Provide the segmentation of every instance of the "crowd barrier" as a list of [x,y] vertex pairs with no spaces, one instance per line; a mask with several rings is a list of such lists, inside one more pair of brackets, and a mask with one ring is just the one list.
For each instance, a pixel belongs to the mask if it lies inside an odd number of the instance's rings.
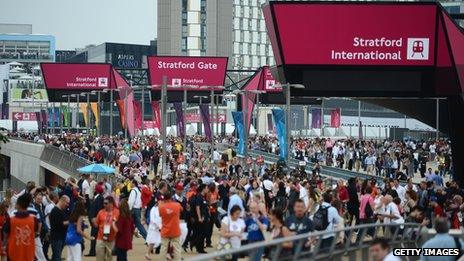
[[[341,235],[345,235],[345,241],[339,242],[334,239],[329,248],[321,249],[320,245],[321,241],[327,234],[325,231],[309,233],[244,245],[237,249],[232,249],[215,252],[188,259],[192,261],[223,260],[227,257],[233,255],[252,255],[261,249],[269,249],[268,260],[274,261],[299,260],[348,260],[352,261],[357,260],[370,260],[369,255],[369,249],[372,238],[366,234],[369,230],[374,231],[375,235],[381,235],[389,240],[392,248],[416,248],[421,246],[424,241],[428,239],[427,229],[419,224],[415,223],[395,224],[378,224],[368,224],[356,226],[335,230],[335,239],[339,239]],[[283,244],[287,242],[293,242],[293,254],[282,256]],[[302,247],[309,240],[313,242],[310,249]],[[464,236],[460,233],[459,237]],[[386,233],[387,229],[390,232]]]

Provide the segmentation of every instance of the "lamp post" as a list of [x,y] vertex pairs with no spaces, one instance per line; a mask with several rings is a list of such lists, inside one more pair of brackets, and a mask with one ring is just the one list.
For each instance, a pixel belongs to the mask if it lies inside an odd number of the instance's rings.
[[276,87],[281,87],[285,90],[286,102],[286,107],[285,122],[286,130],[287,152],[287,156],[286,160],[288,165],[290,158],[290,147],[291,149],[290,139],[291,135],[290,134],[290,120],[291,100],[291,88],[300,89],[306,88],[301,84],[290,84],[286,83],[288,84],[277,84]]

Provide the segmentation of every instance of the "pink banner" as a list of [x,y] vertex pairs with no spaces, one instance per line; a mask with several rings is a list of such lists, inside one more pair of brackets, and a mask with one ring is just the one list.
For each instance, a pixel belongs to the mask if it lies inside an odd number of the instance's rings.
[[[123,126],[127,125],[129,135],[134,135],[135,131],[134,124],[130,124],[134,122],[135,119],[134,114],[134,104],[133,106],[134,96],[133,91],[128,84],[117,71],[113,69],[113,74],[116,85],[118,89],[118,94],[121,102],[117,103],[118,107],[120,108],[120,112],[121,120],[125,119],[126,123],[130,123],[128,124],[122,124]],[[125,109],[122,111],[123,115],[121,113],[121,107]],[[125,108],[126,104],[128,108]]]
[[[163,75],[167,77],[168,90],[182,90],[182,86],[196,86],[200,89],[205,90],[211,90],[213,87],[224,86],[225,77],[227,66],[228,57],[193,57],[171,56],[150,56],[148,59],[150,85],[154,86],[155,89],[159,89],[163,82],[162,83]],[[209,88],[200,88],[202,87],[211,87]]]
[[57,63],[40,63],[45,85],[47,89],[76,90],[99,90],[107,88],[115,88],[115,84],[111,81],[112,77],[110,64],[95,64],[87,63],[83,64]]
[[14,112],[13,111],[12,116],[13,121],[37,121],[36,113],[32,112]]
[[[189,123],[200,123],[202,122],[201,115],[196,113],[187,113],[185,114],[186,122]],[[219,123],[226,123],[227,121],[226,114],[219,114],[219,116],[217,119],[216,114],[215,114],[210,118],[212,118],[212,122],[217,123],[219,120]]]
[[156,126],[156,122],[154,121],[143,121],[144,127],[146,129],[152,129],[159,128]]
[[152,109],[152,119],[155,124],[155,128],[161,129],[161,116],[160,105],[159,101],[152,101],[151,105]]
[[260,85],[262,82],[263,70],[259,70],[255,75],[253,75],[251,79],[247,82],[243,89],[245,92],[241,94],[241,99],[242,111],[246,111],[244,122],[246,121],[245,126],[246,130],[249,133],[254,105],[255,105],[256,95],[253,91],[259,90]]
[[339,128],[340,127],[341,117],[341,112],[340,108],[334,108],[336,109],[332,109],[331,114],[331,127],[335,128]]
[[134,126],[135,130],[140,130],[142,126],[142,106],[140,101],[133,100],[134,116]]
[[[437,7],[435,3],[413,3],[407,4],[385,3],[334,3],[306,2],[302,3],[270,2],[264,9],[267,28],[275,53],[282,53],[283,57],[278,57],[276,65],[353,65],[360,66],[364,65],[395,66],[434,66],[434,57],[437,14]],[[274,45],[278,40],[280,45]],[[279,39],[274,39],[277,35]]]

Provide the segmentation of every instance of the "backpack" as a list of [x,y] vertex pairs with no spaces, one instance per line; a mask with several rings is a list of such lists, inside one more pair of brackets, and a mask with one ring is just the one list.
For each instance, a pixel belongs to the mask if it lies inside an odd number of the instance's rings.
[[327,228],[329,224],[328,215],[328,210],[330,206],[326,207],[322,207],[322,205],[316,212],[313,217],[313,221],[314,229],[318,231],[322,231],[326,229]]
[[368,200],[368,202],[366,204],[364,211],[365,217],[368,218],[372,218],[374,214],[374,213],[370,204]]
[[283,211],[285,211],[287,207],[287,198],[284,196],[279,196],[275,198],[274,207],[275,208],[277,208]]

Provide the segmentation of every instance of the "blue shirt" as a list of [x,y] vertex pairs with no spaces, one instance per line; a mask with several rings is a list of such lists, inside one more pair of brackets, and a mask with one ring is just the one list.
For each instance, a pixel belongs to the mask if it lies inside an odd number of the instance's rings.
[[230,212],[233,206],[238,205],[241,209],[241,216],[245,215],[244,214],[244,208],[242,199],[236,194],[235,194],[230,197],[228,208],[228,215],[230,215]]
[[[457,248],[456,243],[453,237],[448,234],[436,234],[434,237],[425,242],[422,246],[422,248]],[[456,256],[421,256],[420,260],[423,261],[432,261],[436,260],[445,261],[454,261],[456,258]],[[463,250],[464,242],[460,239],[461,245],[461,250]]]
[[[254,218],[250,217],[245,218],[246,230],[248,233],[248,241],[251,242],[264,241],[265,239],[263,234]],[[260,216],[259,219],[260,222],[268,227],[269,227],[269,219],[263,216]]]

